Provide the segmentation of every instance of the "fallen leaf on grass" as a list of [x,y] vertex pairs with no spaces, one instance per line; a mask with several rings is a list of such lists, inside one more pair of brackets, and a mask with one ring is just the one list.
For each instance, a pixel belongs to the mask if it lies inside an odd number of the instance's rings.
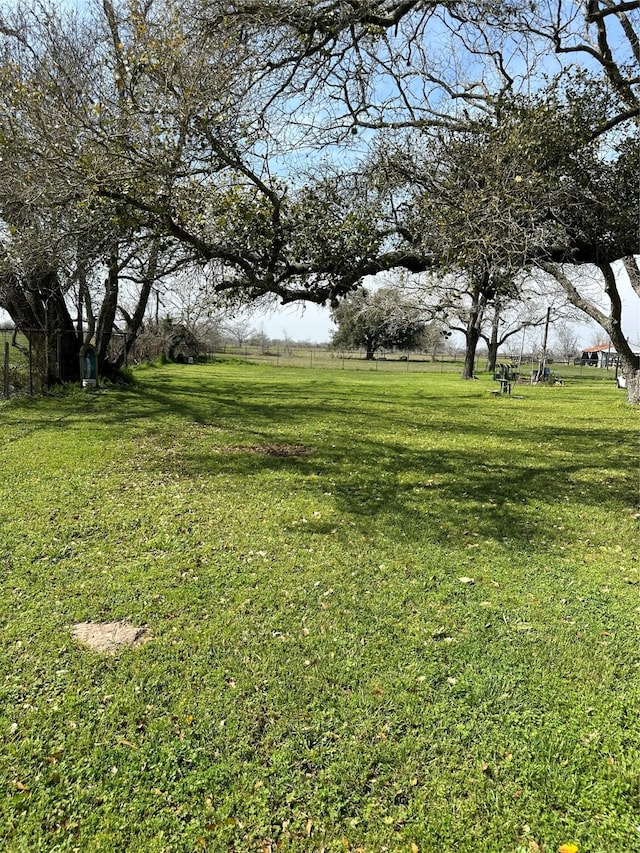
[[469,584],[474,584],[475,582],[474,578],[466,577],[467,576],[463,577],[458,578],[458,579],[460,583]]
[[218,822],[213,823],[209,823],[204,826],[207,831],[216,831],[222,828],[226,828],[231,826],[240,825],[238,819],[230,816]]
[[560,845],[558,849],[558,853],[579,853],[579,848],[576,844],[572,843],[565,843]]

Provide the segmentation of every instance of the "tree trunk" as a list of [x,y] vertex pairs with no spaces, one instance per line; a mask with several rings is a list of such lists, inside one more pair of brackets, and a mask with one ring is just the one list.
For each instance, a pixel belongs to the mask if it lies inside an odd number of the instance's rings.
[[467,331],[465,337],[466,341],[464,362],[461,378],[465,380],[475,379],[474,370],[477,347],[479,340],[479,329],[475,326],[471,326]]
[[366,341],[366,360],[374,360],[375,354],[376,345],[375,339],[368,338]]
[[108,351],[114,326],[118,304],[119,286],[119,265],[117,251],[113,251],[109,259],[108,273],[105,283],[105,293],[97,320],[96,337],[96,356],[99,374],[110,376],[113,371],[113,366],[108,360]]
[[496,368],[498,353],[498,341],[490,340],[488,344],[488,353],[487,364],[486,368],[487,372],[494,373]]
[[640,405],[640,370],[627,369],[625,373],[627,396],[627,402],[636,405]]
[[135,310],[131,318],[128,318],[124,342],[122,349],[116,358],[114,367],[118,369],[126,363],[127,357],[140,331],[148,303],[157,274],[158,264],[159,240],[155,239],[152,245],[146,271]]
[[61,382],[78,382],[80,377],[80,348],[78,336],[63,296],[59,293],[55,293],[49,298],[47,306],[47,371],[46,382],[48,386]]
[[605,280],[605,290],[611,302],[610,320],[606,329],[609,334],[611,341],[623,364],[623,370],[626,381],[627,401],[636,405],[640,405],[640,356],[634,353],[623,333],[621,322],[622,304],[615,278],[611,265],[607,263],[599,265]]
[[56,272],[35,272],[25,285],[12,274],[8,274],[3,283],[4,297],[1,305],[9,314],[17,327],[29,341],[33,356],[33,363],[44,390],[58,382],[79,380],[80,371],[79,356],[80,346],[78,336],[59,285]]
[[479,342],[483,315],[485,304],[485,299],[483,295],[483,289],[486,284],[486,276],[481,280],[475,284],[472,295],[472,303],[467,324],[465,331],[465,354],[463,368],[461,375],[462,380],[470,380],[474,378],[474,370],[477,347]]
[[486,371],[491,373],[495,372],[499,348],[499,334],[500,312],[500,306],[496,301],[492,322],[490,339],[487,341],[488,353]]
[[623,259],[624,266],[629,278],[631,286],[636,294],[640,297],[640,267],[634,255]]
[[78,335],[81,346],[89,344],[94,337],[95,333],[96,322],[92,304],[90,291],[87,280],[87,271],[83,264],[79,271],[78,310]]

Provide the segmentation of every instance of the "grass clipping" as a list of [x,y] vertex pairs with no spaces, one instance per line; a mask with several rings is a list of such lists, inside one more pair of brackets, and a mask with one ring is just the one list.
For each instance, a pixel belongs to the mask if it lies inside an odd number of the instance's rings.
[[86,622],[74,624],[72,633],[73,637],[80,645],[102,653],[113,654],[124,648],[137,646],[147,642],[151,639],[151,635],[147,628],[132,625],[125,620],[113,622],[101,623]]

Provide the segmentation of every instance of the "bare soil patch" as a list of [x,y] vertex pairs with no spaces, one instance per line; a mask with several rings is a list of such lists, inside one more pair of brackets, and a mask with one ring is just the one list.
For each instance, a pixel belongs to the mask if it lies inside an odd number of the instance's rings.
[[113,654],[123,648],[137,646],[147,642],[151,639],[151,634],[147,628],[132,625],[124,620],[115,622],[101,623],[95,623],[91,622],[77,623],[73,626],[72,636],[81,645],[100,652]]

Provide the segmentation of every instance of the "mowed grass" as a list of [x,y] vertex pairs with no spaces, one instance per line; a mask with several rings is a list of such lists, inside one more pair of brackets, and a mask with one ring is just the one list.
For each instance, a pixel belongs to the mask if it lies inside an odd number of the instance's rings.
[[[0,846],[5,851],[237,851],[354,851],[548,853],[573,844],[583,853],[640,851],[640,576],[637,558],[638,419],[615,386],[596,382],[521,389],[526,399],[493,398],[489,379],[465,383],[446,375],[390,375],[222,364],[140,370],[138,388],[11,403],[0,408],[0,557],[2,566],[0,728],[2,732]],[[150,628],[152,641],[111,657],[81,648],[71,639],[74,622],[124,620]]]

